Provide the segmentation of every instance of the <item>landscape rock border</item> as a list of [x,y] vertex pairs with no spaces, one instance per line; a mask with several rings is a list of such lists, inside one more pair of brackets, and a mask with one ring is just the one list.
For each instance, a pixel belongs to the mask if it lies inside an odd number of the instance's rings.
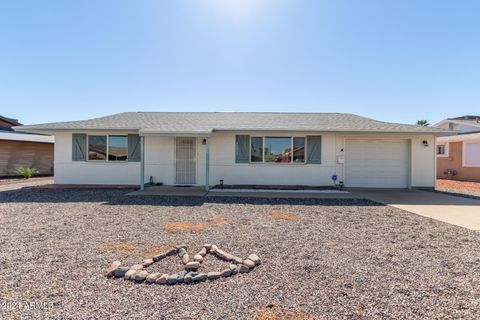
[[[130,267],[122,266],[120,261],[114,261],[106,271],[105,276],[109,278],[117,278],[134,281],[135,283],[164,284],[172,285],[177,284],[192,284],[208,280],[212,281],[217,279],[229,277],[241,273],[247,273],[253,270],[257,266],[261,264],[261,259],[255,254],[251,254],[245,259],[233,255],[218,248],[218,246],[210,244],[205,244],[199,252],[193,256],[191,261],[186,244],[181,244],[171,248],[165,252],[144,260],[141,264],[136,264]],[[178,273],[170,274],[162,274],[157,272],[151,273],[144,270],[153,264],[159,262],[168,256],[177,255],[180,257],[184,266],[184,270]],[[206,254],[211,254],[224,261],[230,262],[230,267],[221,271],[213,271],[205,273],[197,271],[199,270]]]

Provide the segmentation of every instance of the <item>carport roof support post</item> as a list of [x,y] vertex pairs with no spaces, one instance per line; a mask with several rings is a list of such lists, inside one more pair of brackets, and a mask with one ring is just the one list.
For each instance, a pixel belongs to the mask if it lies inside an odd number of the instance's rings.
[[205,191],[208,192],[209,190],[209,177],[210,163],[209,165],[210,159],[210,138],[208,137],[205,138],[206,142],[206,167],[205,186]]
[[144,136],[140,136],[140,179],[140,190],[144,190],[145,172],[145,159],[144,148]]

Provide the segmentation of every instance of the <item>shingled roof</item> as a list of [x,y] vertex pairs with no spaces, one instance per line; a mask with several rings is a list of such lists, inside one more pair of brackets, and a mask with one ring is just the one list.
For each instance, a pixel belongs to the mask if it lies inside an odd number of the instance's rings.
[[137,131],[144,133],[209,133],[213,131],[240,131],[244,130],[273,131],[306,131],[329,132],[356,132],[401,133],[422,133],[442,135],[449,132],[442,129],[411,125],[383,122],[352,114],[344,113],[291,113],[237,112],[127,112],[88,120],[50,123],[15,127],[16,130],[35,132],[47,131],[52,132],[60,130],[114,130]]

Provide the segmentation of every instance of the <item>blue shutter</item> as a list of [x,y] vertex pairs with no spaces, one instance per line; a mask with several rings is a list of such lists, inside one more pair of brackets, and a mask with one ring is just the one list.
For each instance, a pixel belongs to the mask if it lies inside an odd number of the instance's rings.
[[129,134],[128,137],[128,156],[127,161],[130,162],[140,162],[140,138],[138,134]]
[[72,161],[86,161],[86,150],[87,146],[86,145],[87,135],[85,134],[79,134],[76,133],[72,134]]
[[236,145],[235,152],[235,162],[238,163],[249,163],[249,152],[250,136],[248,135],[236,135],[236,139],[235,144]]
[[322,163],[321,162],[321,136],[307,136],[307,163],[318,164]]

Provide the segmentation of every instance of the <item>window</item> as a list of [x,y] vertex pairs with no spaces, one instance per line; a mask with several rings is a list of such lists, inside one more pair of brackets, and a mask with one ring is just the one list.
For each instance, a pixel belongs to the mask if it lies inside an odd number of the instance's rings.
[[275,137],[265,137],[264,146],[264,162],[277,162],[279,163],[284,162],[291,162],[291,138]]
[[463,166],[466,167],[480,167],[480,141],[479,143],[473,142],[464,142],[463,145]]
[[128,149],[128,140],[127,136],[109,136],[108,139],[108,160],[111,161],[127,161]]
[[438,145],[437,148],[437,155],[445,155],[445,145]]
[[128,136],[117,136],[95,135],[89,135],[88,138],[88,160],[95,161],[127,161],[128,155]]
[[252,137],[251,140],[251,162],[263,162],[263,138],[261,137]]
[[305,137],[251,137],[251,162],[278,163],[305,163]]
[[293,140],[293,162],[305,162],[305,138],[301,137],[300,138],[294,137]]
[[99,136],[88,136],[88,160],[106,160],[107,140],[107,136],[101,136],[97,135]]

